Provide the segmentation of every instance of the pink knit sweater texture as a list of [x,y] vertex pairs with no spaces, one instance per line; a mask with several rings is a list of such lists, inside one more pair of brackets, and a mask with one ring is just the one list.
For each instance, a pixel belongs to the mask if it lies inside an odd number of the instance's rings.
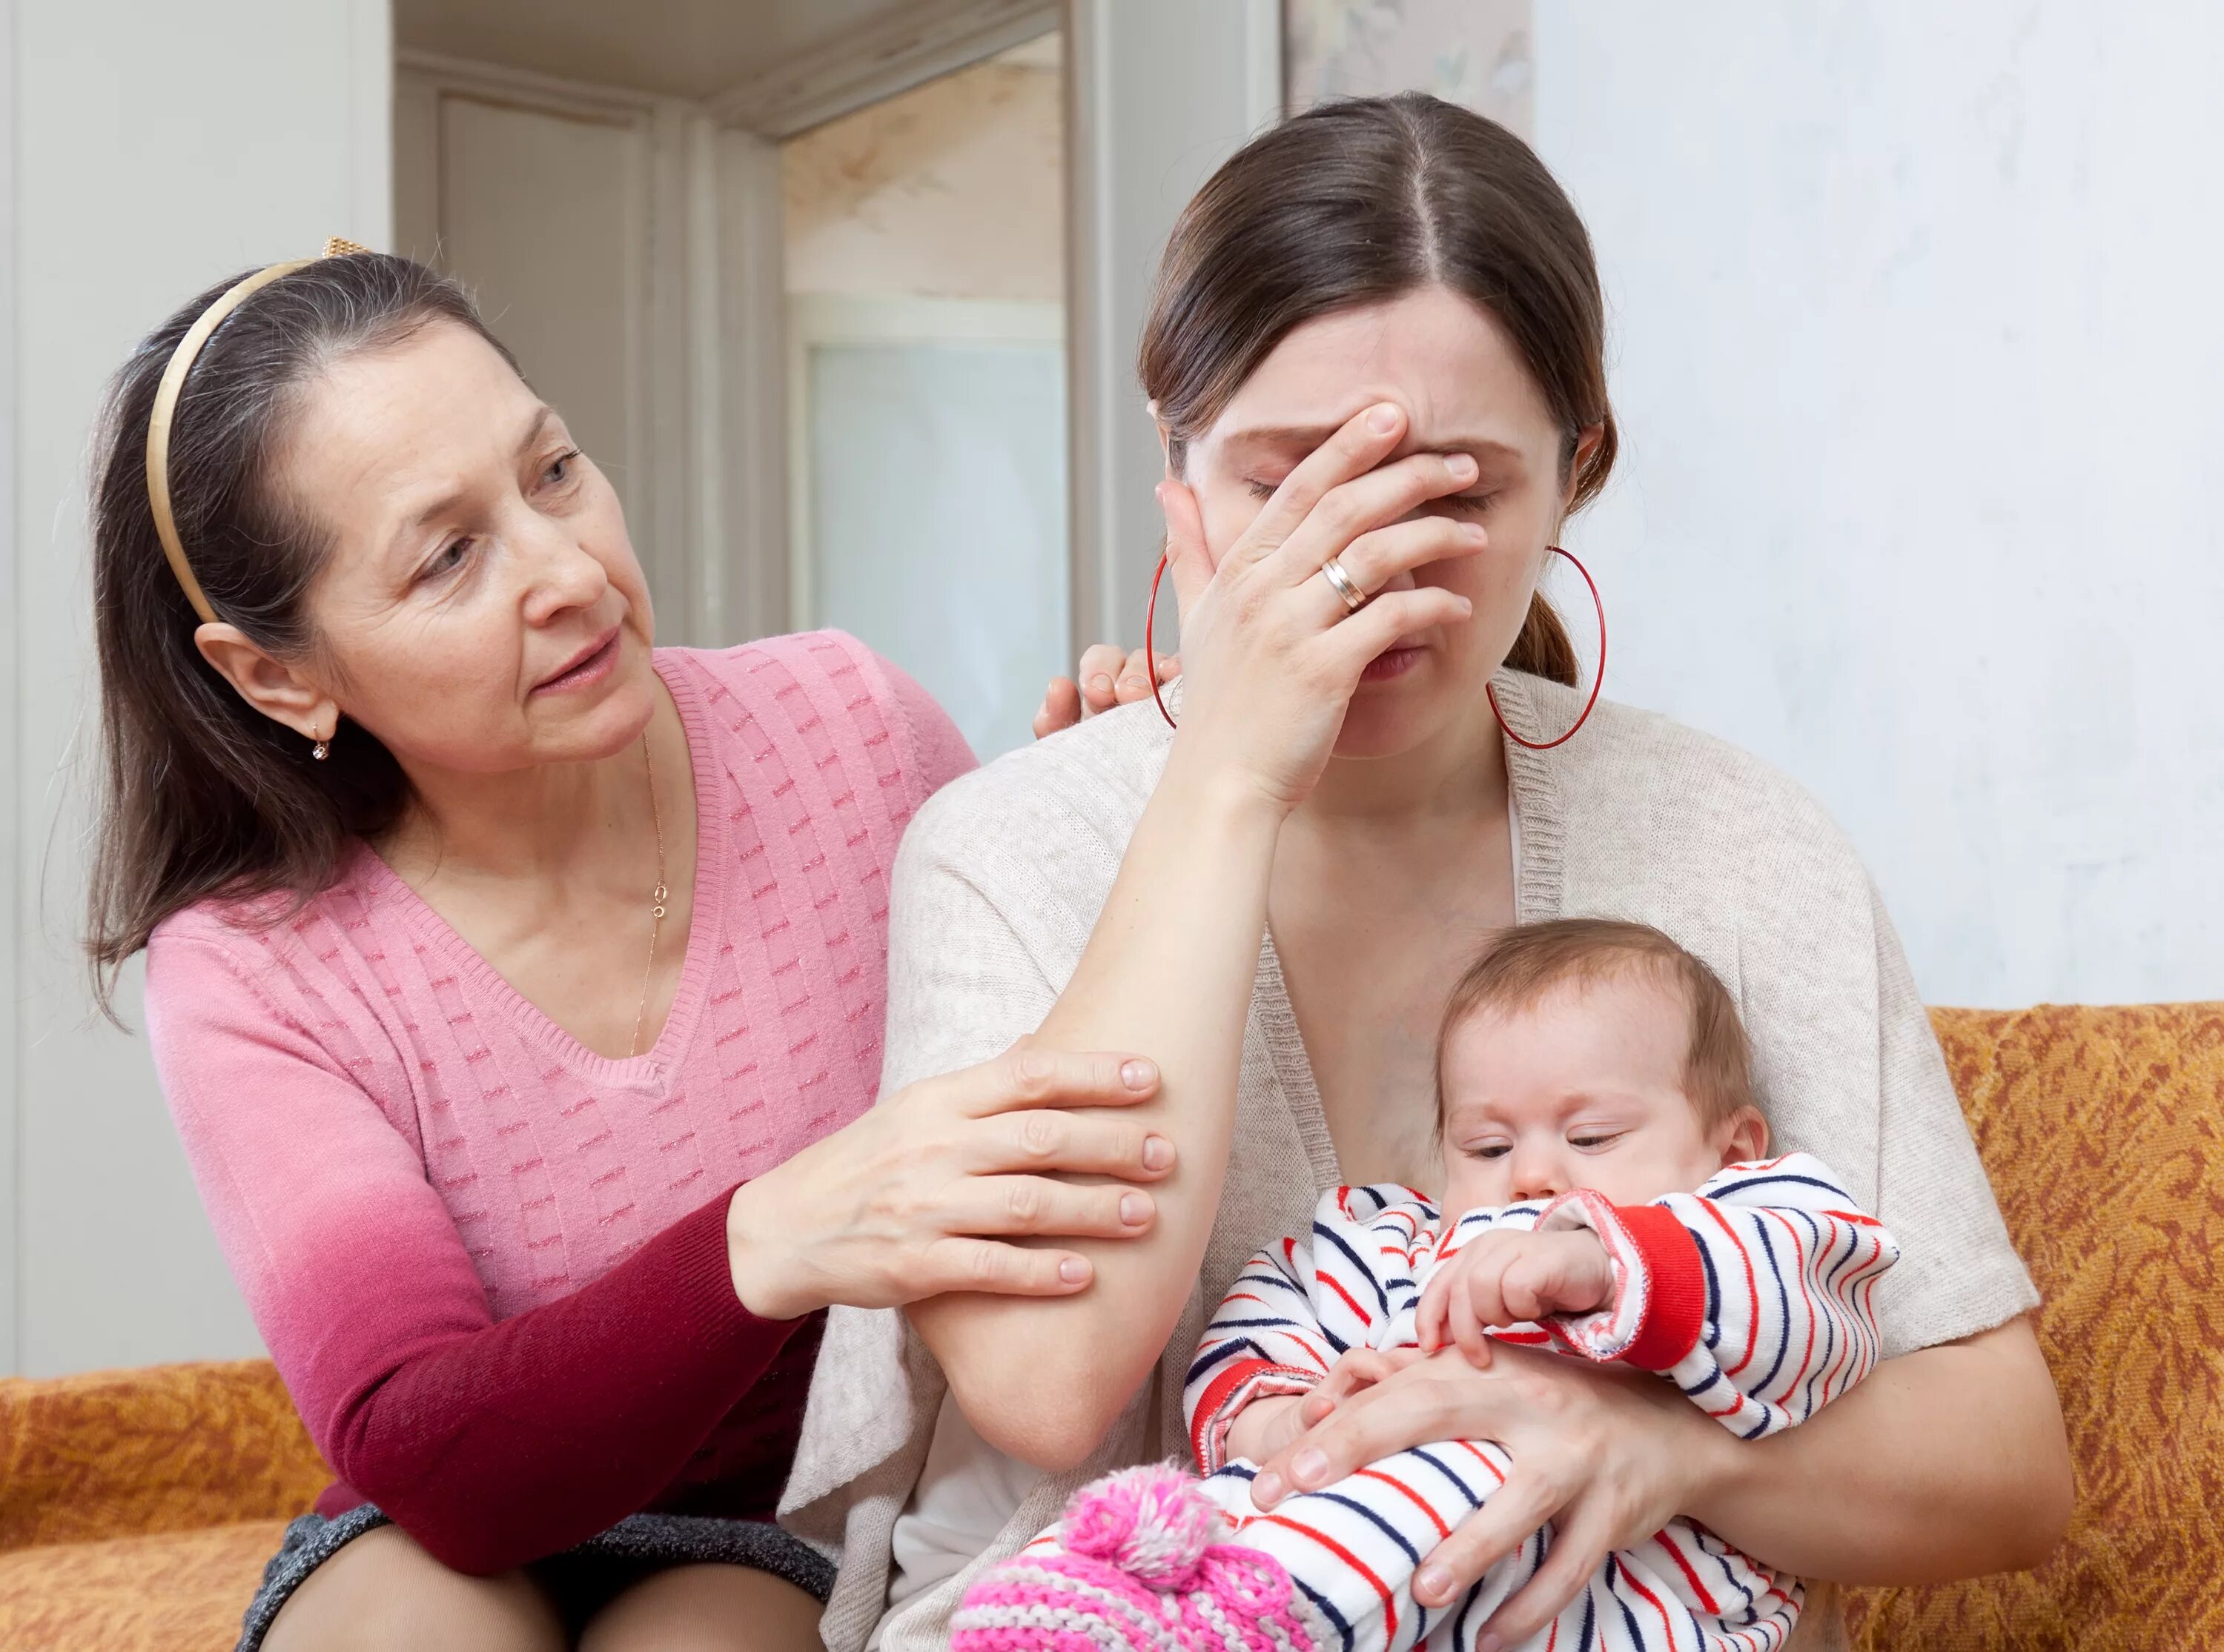
[[974,763],[961,735],[918,685],[850,637],[822,632],[714,652],[660,650],[655,663],[681,714],[692,759],[698,854],[690,943],[667,1021],[651,1051],[619,1061],[588,1050],[528,1003],[365,847],[303,911],[274,926],[211,903],[165,923],[149,944],[146,1020],[164,1088],[224,1254],[311,1434],[342,1479],[319,1508],[372,1499],[451,1565],[490,1572],[564,1548],[644,1507],[768,1516],[788,1465],[818,1325],[757,1321],[734,1298],[724,1258],[723,1209],[730,1191],[863,1112],[881,1075],[889,870],[906,822],[936,788]]

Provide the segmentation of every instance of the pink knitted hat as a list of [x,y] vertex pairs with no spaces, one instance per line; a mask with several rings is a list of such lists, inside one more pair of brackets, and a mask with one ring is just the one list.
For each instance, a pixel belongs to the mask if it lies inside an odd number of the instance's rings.
[[1058,1532],[986,1572],[968,1591],[953,1621],[952,1652],[1324,1652],[1336,1643],[1327,1626],[1279,1563],[1253,1548],[1215,1541],[1227,1530],[1224,1518],[1193,1479],[1172,1466],[1146,1466],[1117,1472],[1074,1494]]

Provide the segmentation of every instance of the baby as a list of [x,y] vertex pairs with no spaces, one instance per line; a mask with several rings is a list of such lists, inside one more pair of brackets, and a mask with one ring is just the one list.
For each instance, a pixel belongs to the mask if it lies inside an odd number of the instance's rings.
[[[1203,1337],[1184,1395],[1201,1483],[1160,1466],[1126,1470],[1077,1494],[1062,1523],[975,1584],[954,1622],[953,1652],[1068,1652],[1082,1644],[1156,1652],[1400,1652],[1418,1645],[1466,1652],[1495,1607],[1534,1575],[1551,1538],[1544,1527],[1446,1609],[1421,1607],[1411,1588],[1421,1561],[1504,1482],[1511,1459],[1492,1441],[1454,1441],[1408,1450],[1262,1513],[1249,1497],[1256,1464],[1291,1443],[1341,1395],[1379,1375],[1384,1352],[1414,1359],[1456,1345],[1481,1361],[1490,1336],[1659,1373],[1738,1436],[1753,1439],[1804,1421],[1868,1372],[1879,1351],[1870,1297],[1898,1247],[1818,1162],[1801,1153],[1762,1162],[1768,1130],[1754,1102],[1747,1040],[1728,994],[1709,968],[1656,929],[1582,918],[1501,931],[1455,988],[1441,1026],[1437,1068],[1444,1209],[1399,1185],[1336,1189],[1320,1198],[1310,1235],[1284,1239],[1248,1263]],[[1641,1545],[1611,1554],[1534,1647],[1772,1652],[1797,1623],[1802,1590],[1681,1517]]]

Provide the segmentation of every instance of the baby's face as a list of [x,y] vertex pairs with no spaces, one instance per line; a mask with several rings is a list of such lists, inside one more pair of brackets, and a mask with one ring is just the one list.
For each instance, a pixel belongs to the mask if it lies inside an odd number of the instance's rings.
[[1690,1038],[1690,1012],[1681,994],[1646,970],[1632,968],[1589,984],[1554,987],[1532,1006],[1509,1016],[1490,1009],[1472,1015],[1451,1031],[1443,1053],[1444,1211],[1448,1219],[1470,1209],[1545,1199],[1579,1187],[1596,1190],[1618,1204],[1640,1204],[1668,1193],[1693,1190],[1741,1153],[1760,1151],[1758,1116],[1748,1112],[1707,1130],[1682,1087]]

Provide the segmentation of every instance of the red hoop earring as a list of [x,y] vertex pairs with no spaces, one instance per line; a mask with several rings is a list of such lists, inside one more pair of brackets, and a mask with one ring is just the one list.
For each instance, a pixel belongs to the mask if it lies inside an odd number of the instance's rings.
[[1163,550],[1153,574],[1147,609],[1145,652],[1153,699],[1168,727],[1173,729],[1177,725],[1162,697],[1158,673],[1158,664],[1153,637],[1156,601],[1161,582],[1168,566],[1168,556]]
[[1549,741],[1533,741],[1522,736],[1509,726],[1497,703],[1494,690],[1487,684],[1486,692],[1494,716],[1506,736],[1523,747],[1534,751],[1550,750],[1566,742],[1583,727],[1597,703],[1602,684],[1607,651],[1607,630],[1602,602],[1595,583],[1582,562],[1562,547],[1554,545],[1548,548],[1576,566],[1591,592],[1598,617],[1599,648],[1595,684],[1579,716],[1566,732]]

